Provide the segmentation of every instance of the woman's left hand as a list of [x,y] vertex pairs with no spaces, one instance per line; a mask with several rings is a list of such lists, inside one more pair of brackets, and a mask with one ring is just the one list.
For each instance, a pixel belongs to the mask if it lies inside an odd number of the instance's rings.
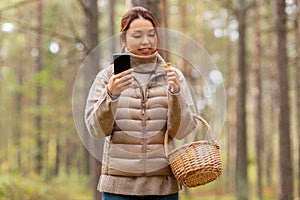
[[165,71],[167,71],[168,84],[169,86],[170,92],[175,93],[176,93],[180,91],[180,80],[178,75],[175,69],[169,68]]

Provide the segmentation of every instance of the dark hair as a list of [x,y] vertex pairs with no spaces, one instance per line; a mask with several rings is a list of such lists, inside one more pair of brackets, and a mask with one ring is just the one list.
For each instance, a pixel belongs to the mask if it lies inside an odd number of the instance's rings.
[[157,44],[159,44],[160,40],[160,39],[157,28],[156,27],[158,27],[158,22],[157,20],[152,13],[151,13],[146,9],[142,7],[134,7],[130,9],[122,16],[121,21],[120,40],[122,45],[121,50],[123,53],[125,49],[125,47],[122,43],[122,39],[124,41],[126,41],[126,32],[129,28],[132,21],[136,19],[141,18],[148,20],[152,23],[153,27],[155,27],[155,30],[157,37]]

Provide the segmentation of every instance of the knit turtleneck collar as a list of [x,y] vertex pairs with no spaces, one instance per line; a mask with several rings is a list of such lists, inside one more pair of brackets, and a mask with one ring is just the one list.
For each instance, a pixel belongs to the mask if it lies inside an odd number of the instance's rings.
[[156,50],[153,54],[145,56],[133,54],[126,48],[125,51],[130,54],[131,58],[131,66],[134,70],[135,72],[140,73],[150,73],[155,71],[158,57],[158,53]]

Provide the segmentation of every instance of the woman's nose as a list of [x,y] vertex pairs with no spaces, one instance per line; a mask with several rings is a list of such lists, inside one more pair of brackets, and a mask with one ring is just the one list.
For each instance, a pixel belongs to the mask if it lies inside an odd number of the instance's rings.
[[147,36],[144,36],[142,43],[143,44],[148,44],[149,42],[149,40]]

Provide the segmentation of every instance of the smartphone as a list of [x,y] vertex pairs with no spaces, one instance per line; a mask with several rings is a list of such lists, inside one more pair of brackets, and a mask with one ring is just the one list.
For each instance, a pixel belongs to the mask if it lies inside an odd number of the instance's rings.
[[114,64],[114,74],[118,74],[131,68],[130,58],[130,54],[120,53],[115,53],[117,54],[113,54]]

